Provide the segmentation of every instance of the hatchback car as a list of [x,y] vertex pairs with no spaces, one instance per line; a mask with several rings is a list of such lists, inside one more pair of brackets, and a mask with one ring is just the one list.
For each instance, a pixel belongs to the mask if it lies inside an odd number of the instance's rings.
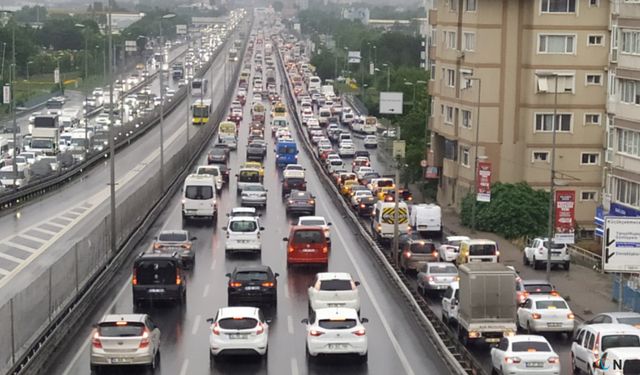
[[228,153],[222,148],[215,147],[210,149],[208,153],[207,158],[208,164],[212,164],[217,163],[225,164],[227,162],[228,158]]
[[324,228],[317,226],[292,226],[288,237],[282,239],[286,242],[287,260],[287,265],[298,264],[318,264],[327,265],[329,256],[330,244],[325,234]]
[[286,214],[304,214],[312,216],[315,215],[315,196],[310,193],[306,191],[292,190],[288,196],[286,202]]
[[179,255],[185,268],[193,268],[195,261],[195,250],[193,246],[193,241],[197,240],[197,237],[191,237],[188,231],[184,230],[163,230],[155,238],[153,245],[153,250],[156,251],[166,252],[170,253],[177,252]]
[[133,267],[132,283],[133,293],[133,304],[136,306],[145,301],[172,301],[182,305],[186,300],[186,284],[184,276],[182,263],[177,252],[172,254],[158,253],[142,253],[135,259]]
[[266,355],[268,347],[268,338],[269,326],[260,309],[255,307],[226,307],[219,309],[215,317],[206,320],[210,325],[209,345],[210,357],[211,362],[221,355],[258,355],[264,357]]
[[231,217],[226,227],[221,228],[226,232],[225,252],[228,254],[238,252],[252,252],[257,253],[261,252],[262,246],[260,232],[265,229],[261,226],[257,217],[241,216],[243,217]]
[[352,277],[349,273],[341,272],[324,272],[322,273],[317,273],[312,284],[308,289],[309,309],[309,314],[318,309],[332,307],[342,307],[353,308],[360,312],[360,301],[357,287],[361,284],[357,281],[354,281]]
[[306,351],[307,359],[310,360],[320,355],[340,355],[349,354],[356,355],[360,362],[366,362],[368,355],[368,342],[366,332],[363,324],[368,322],[368,318],[360,318],[357,311],[352,308],[326,308],[316,310],[314,316],[307,319],[303,319],[301,323],[306,324],[307,337],[306,335]]
[[514,336],[506,336],[502,338],[497,346],[491,349],[491,360],[493,373],[502,374],[529,374],[533,373],[543,375],[555,375],[560,374],[560,360],[558,355],[553,349],[545,337],[536,335],[518,335]]
[[97,324],[91,335],[90,360],[91,372],[97,372],[103,367],[115,367],[137,365],[143,365],[153,371],[159,366],[160,342],[161,333],[159,329],[147,314],[125,314],[119,315],[112,314],[104,316]]
[[244,206],[255,206],[266,207],[267,203],[267,194],[268,190],[261,184],[247,184],[243,189],[241,195],[241,204]]
[[404,272],[411,270],[418,270],[421,264],[429,262],[434,262],[438,260],[437,252],[434,243],[428,240],[410,238],[412,239],[407,240],[400,249],[398,263],[401,270]]
[[640,313],[634,312],[609,312],[598,314],[589,320],[583,323],[583,325],[600,324],[606,323],[621,324],[626,324],[632,326],[636,328],[640,328]]
[[270,266],[257,265],[259,266],[242,266],[236,267],[232,273],[225,274],[229,278],[228,289],[228,305],[234,305],[240,303],[267,303],[273,305],[277,305],[277,278],[280,274],[272,272]]
[[440,262],[431,262],[422,265],[418,270],[417,279],[417,289],[421,294],[425,295],[429,292],[437,291],[437,292],[446,290],[452,283],[458,280],[458,271],[456,267],[450,263]]

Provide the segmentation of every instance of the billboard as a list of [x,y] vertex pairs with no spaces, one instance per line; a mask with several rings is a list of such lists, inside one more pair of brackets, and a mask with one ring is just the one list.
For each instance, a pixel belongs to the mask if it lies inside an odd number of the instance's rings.
[[384,114],[403,114],[403,92],[380,92],[379,109],[379,113]]
[[126,40],[125,43],[125,51],[128,52],[136,52],[137,50],[137,44],[135,40]]
[[622,217],[606,216],[604,219],[604,235],[602,257],[603,265],[602,267],[605,272],[623,272],[636,273],[640,272],[640,217]]
[[3,104],[10,104],[11,102],[11,86],[7,84],[6,83],[3,87]]
[[59,84],[60,82],[60,72],[59,68],[55,68],[54,71],[54,83]]
[[477,165],[476,188],[476,200],[480,202],[490,202],[491,198],[491,175],[492,171],[490,162],[481,162],[479,161]]
[[348,51],[348,63],[351,64],[359,64],[361,60],[361,56],[360,51]]
[[180,35],[184,35],[187,34],[187,25],[183,24],[180,24],[176,25],[176,34]]
[[561,244],[573,244],[575,240],[575,191],[567,190],[555,190],[555,213],[554,236],[553,242]]

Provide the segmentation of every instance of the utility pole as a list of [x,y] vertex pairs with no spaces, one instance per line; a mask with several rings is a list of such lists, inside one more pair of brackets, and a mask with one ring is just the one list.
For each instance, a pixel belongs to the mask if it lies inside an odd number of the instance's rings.
[[[554,235],[554,217],[555,173],[555,164],[556,142],[556,133],[558,124],[557,122],[558,76],[556,73],[551,75],[555,79],[554,100],[553,120],[552,123],[553,127],[552,132],[552,148],[550,166],[550,186],[549,209],[548,236],[547,252],[546,275],[547,281],[551,282],[551,245]],[[620,286],[622,289],[622,282]]]
[[117,252],[116,200],[115,177],[115,134],[113,110],[114,110],[113,76],[112,43],[112,9],[109,5],[108,14],[108,28],[108,63],[109,65],[108,74],[110,106],[109,111],[109,142],[110,164],[110,212],[111,249],[113,255]]
[[471,229],[472,233],[475,233],[476,227],[477,198],[478,194],[477,188],[477,184],[479,161],[479,142],[480,126],[480,122],[481,78],[471,77],[470,76],[469,80],[474,80],[478,81],[477,105],[476,116],[476,120],[474,154],[475,154],[474,161],[474,170],[473,183],[471,188],[474,193],[472,209],[471,225]]
[[17,175],[18,174],[17,167],[16,159],[17,153],[17,125],[16,102],[15,88],[16,74],[16,62],[15,39],[15,30],[16,26],[15,22],[12,26],[12,59],[11,80],[11,105],[13,124],[13,149],[12,153],[13,175],[13,186],[15,190],[19,187],[16,185]]
[[[401,158],[398,154],[395,158],[396,162],[395,174],[394,201],[394,224],[393,251],[393,255],[394,261],[399,267],[399,190],[400,174],[401,162],[402,162]],[[400,140],[400,135],[397,122],[395,125],[396,131],[396,140]]]
[[[163,68],[165,55],[166,54],[162,53],[159,75],[160,93],[160,121],[159,125],[160,129],[160,180],[161,190],[164,194],[165,189],[164,170],[164,129],[164,87],[163,78],[164,72]],[[160,39],[160,48],[164,50],[164,42],[162,26],[162,20],[171,18],[175,17],[175,14],[164,14],[160,19],[159,25]]]

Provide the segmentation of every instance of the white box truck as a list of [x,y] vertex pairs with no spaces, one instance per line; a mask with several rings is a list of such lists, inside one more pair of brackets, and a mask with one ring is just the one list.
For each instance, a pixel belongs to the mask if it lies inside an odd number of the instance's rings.
[[433,204],[419,204],[411,206],[410,223],[411,227],[422,234],[434,234],[438,236],[442,236],[442,211],[440,206]]

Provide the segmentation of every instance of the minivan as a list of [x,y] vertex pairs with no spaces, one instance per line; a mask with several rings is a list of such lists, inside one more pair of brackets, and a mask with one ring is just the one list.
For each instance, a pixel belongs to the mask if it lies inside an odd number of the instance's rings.
[[329,252],[330,246],[323,227],[319,226],[292,226],[288,237],[283,238],[283,241],[287,242],[287,266],[294,264],[317,264],[328,265]]
[[455,264],[459,265],[472,262],[491,262],[495,263],[499,262],[499,252],[497,243],[495,241],[482,239],[473,239],[460,242],[460,248],[458,257]]
[[217,210],[216,187],[213,175],[207,175],[189,174],[185,180],[183,188],[182,209],[182,216],[184,221],[189,218],[202,217],[207,217],[214,221],[217,219]]
[[[594,364],[595,375],[631,375],[640,374],[640,350],[636,348],[619,347],[621,348],[612,348],[604,351],[598,362]],[[595,366],[597,364],[600,366]]]
[[145,301],[173,301],[179,304],[185,303],[186,295],[186,287],[182,263],[177,252],[172,254],[166,253],[141,253],[134,262],[132,280],[134,307]]
[[571,346],[571,366],[575,373],[582,371],[590,374],[594,373],[594,363],[599,360],[601,354],[612,348],[631,347],[635,348],[636,353],[640,351],[640,329],[623,324],[593,324],[584,326],[577,331]]

